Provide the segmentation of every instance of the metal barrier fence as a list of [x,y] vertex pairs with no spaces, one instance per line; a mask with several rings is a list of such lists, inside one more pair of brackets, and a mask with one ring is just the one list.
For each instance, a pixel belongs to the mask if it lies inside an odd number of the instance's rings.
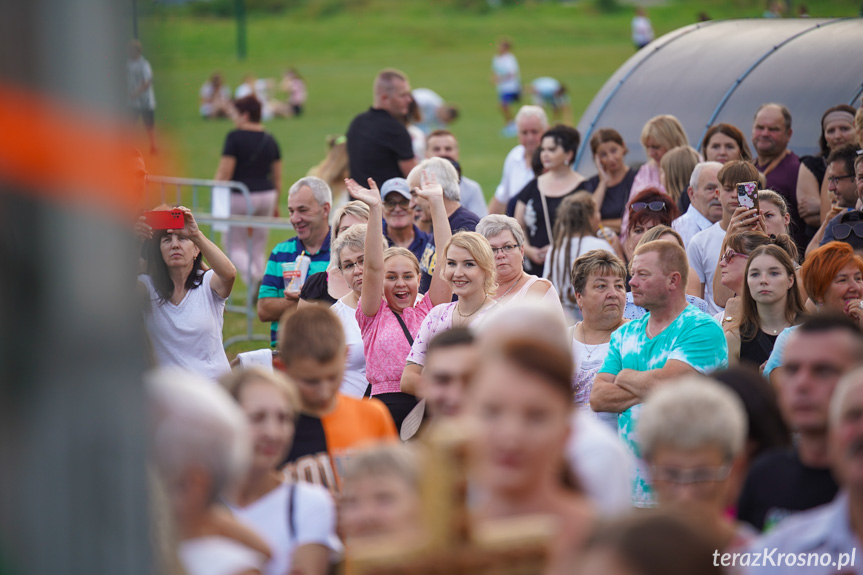
[[[168,197],[173,189],[173,203],[180,204],[184,189],[190,189],[192,194],[191,209],[198,223],[210,225],[209,237],[215,244],[215,232],[213,224],[226,224],[248,228],[280,229],[293,230],[289,218],[244,215],[233,215],[226,217],[215,216],[210,212],[202,211],[199,191],[204,190],[212,204],[213,188],[222,187],[238,191],[243,195],[247,208],[247,213],[252,213],[251,194],[246,185],[236,181],[218,181],[214,180],[160,176],[148,176],[148,183],[159,186],[162,203],[168,203]],[[257,334],[253,332],[255,324],[258,320],[255,301],[254,285],[248,285],[245,301],[237,304],[237,298],[231,296],[226,305],[226,311],[245,314],[246,320],[246,332],[223,341],[225,349],[235,343],[243,341],[270,341],[269,334]],[[251,279],[252,256],[252,240],[250,236],[246,244],[250,255],[246,276]]]

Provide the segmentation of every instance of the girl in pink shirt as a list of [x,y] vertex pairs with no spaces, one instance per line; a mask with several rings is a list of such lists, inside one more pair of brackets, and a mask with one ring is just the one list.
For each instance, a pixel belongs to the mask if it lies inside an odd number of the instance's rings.
[[[365,189],[351,179],[345,181],[351,197],[367,204],[371,211],[366,237],[360,304],[357,309],[356,316],[363,340],[366,359],[366,376],[371,385],[371,395],[381,400],[389,408],[398,430],[405,417],[418,402],[414,396],[401,392],[400,382],[407,355],[424,319],[433,306],[451,300],[452,293],[448,284],[435,273],[428,292],[424,297],[418,294],[420,272],[417,258],[407,248],[393,247],[384,251],[382,245],[382,197],[375,182],[370,177],[368,181],[370,189]],[[427,159],[414,170],[422,169],[422,189],[416,188],[411,192],[430,204],[436,245],[445,245],[452,236],[443,199],[443,188],[438,182],[439,176],[446,181],[451,174],[442,171],[451,168],[457,183],[459,178],[449,162],[433,162]],[[401,194],[399,190],[389,194]]]

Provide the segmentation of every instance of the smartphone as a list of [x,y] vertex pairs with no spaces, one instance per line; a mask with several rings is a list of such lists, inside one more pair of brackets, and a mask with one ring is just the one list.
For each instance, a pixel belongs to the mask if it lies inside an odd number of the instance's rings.
[[184,229],[184,218],[182,210],[156,210],[154,211],[145,211],[143,215],[147,224],[154,230]]
[[758,182],[746,182],[737,184],[738,202],[739,206],[751,209],[756,209],[760,215],[758,192]]

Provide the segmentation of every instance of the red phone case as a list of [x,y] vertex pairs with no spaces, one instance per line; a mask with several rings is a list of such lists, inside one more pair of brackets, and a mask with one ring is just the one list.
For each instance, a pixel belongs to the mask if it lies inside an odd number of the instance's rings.
[[158,210],[154,211],[149,211],[143,212],[147,223],[153,230],[182,229],[184,226],[184,221],[183,212],[179,210]]

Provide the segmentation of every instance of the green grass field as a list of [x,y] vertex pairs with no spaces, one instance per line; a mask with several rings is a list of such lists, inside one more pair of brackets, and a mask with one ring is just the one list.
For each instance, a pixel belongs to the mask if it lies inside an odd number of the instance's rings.
[[[285,12],[274,14],[255,13],[248,15],[248,58],[239,62],[236,56],[236,25],[232,19],[194,17],[188,7],[160,7],[141,18],[141,39],[154,69],[159,137],[178,164],[181,177],[212,178],[225,134],[233,127],[228,121],[203,121],[197,114],[197,94],[202,83],[214,70],[221,70],[233,89],[246,72],[262,77],[277,77],[288,65],[297,68],[306,80],[310,96],[304,117],[269,121],[267,127],[282,147],[285,189],[325,156],[325,135],[344,133],[352,117],[371,105],[371,83],[378,69],[397,66],[408,74],[413,87],[429,87],[460,107],[461,118],[451,126],[459,139],[464,173],[480,182],[488,198],[499,180],[503,157],[517,141],[499,136],[502,123],[490,77],[490,64],[498,37],[511,37],[524,81],[546,75],[558,78],[569,87],[574,123],[609,76],[634,53],[629,34],[631,7],[603,14],[591,0],[562,4],[529,0],[482,13],[455,8],[467,0],[308,0]],[[712,18],[758,17],[763,11],[763,1],[671,0],[648,9],[657,36],[694,22],[698,13],[705,10]],[[855,16],[861,7],[859,1],[829,1],[807,2],[812,17]],[[234,313],[226,315],[225,338],[244,330],[242,318]],[[231,346],[230,355],[261,346],[257,344]],[[287,234],[273,232],[270,244],[286,239]],[[344,10],[328,10],[336,4],[350,6]],[[267,333],[268,326],[260,324],[259,333]]]

